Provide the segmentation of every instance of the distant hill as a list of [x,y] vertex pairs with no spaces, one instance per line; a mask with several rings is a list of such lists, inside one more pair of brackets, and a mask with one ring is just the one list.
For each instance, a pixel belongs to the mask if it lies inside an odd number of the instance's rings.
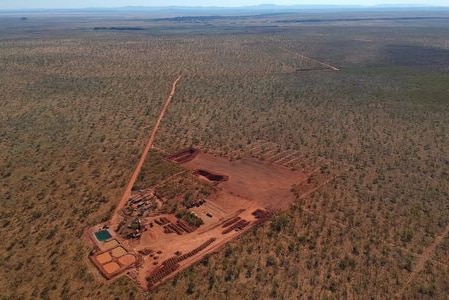
[[421,5],[381,5],[371,6],[349,5],[293,5],[289,6],[269,4],[261,4],[263,5],[251,6],[232,7],[212,6],[165,6],[161,7],[149,6],[136,6],[114,7],[107,8],[103,7],[94,7],[67,9],[12,9],[4,10],[0,9],[0,13],[46,13],[50,12],[59,13],[111,13],[130,12],[143,13],[164,14],[181,16],[194,14],[197,15],[223,15],[279,13],[304,12],[341,11],[416,11],[418,10],[433,11],[449,10],[449,6],[445,7],[441,7]]

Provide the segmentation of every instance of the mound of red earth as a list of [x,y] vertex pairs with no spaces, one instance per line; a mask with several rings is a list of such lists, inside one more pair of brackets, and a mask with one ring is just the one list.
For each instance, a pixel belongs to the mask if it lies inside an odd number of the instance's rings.
[[166,159],[174,162],[180,164],[185,163],[193,159],[199,152],[199,150],[193,148],[189,148],[178,152],[166,158]]

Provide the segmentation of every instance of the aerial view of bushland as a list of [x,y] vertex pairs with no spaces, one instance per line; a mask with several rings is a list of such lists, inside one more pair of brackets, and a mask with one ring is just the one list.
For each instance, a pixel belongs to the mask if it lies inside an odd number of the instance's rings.
[[[449,10],[405,10],[268,13],[255,14],[174,16],[139,12],[71,13],[64,12],[0,13],[0,223],[2,242],[0,246],[0,299],[364,299],[432,299],[446,299],[449,288]],[[156,134],[154,145],[136,183],[136,189],[158,185],[156,192],[172,201],[179,194],[206,197],[213,192],[164,157],[189,146],[234,162],[250,157],[309,174],[308,180],[291,186],[295,200],[285,209],[273,212],[273,216],[150,291],[143,290],[126,276],[106,282],[88,260],[92,248],[85,240],[85,229],[110,219],[146,143],[172,85],[180,75],[177,89]],[[176,193],[167,178],[182,172]],[[183,209],[177,214],[186,219]]]

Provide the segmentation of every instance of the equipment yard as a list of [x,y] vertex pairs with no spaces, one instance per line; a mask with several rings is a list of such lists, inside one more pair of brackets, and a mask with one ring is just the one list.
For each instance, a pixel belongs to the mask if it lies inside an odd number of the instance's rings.
[[[97,248],[90,253],[90,259],[107,281],[125,273],[145,290],[151,289],[169,279],[201,259],[206,255],[219,249],[224,245],[251,228],[269,218],[273,213],[287,209],[295,199],[294,189],[307,181],[314,172],[306,172],[307,167],[299,170],[271,161],[264,161],[253,156],[234,160],[203,152],[197,149],[189,148],[178,152],[165,158],[166,163],[179,166],[183,170],[148,188],[136,187],[136,182],[140,174],[140,185],[145,183],[145,175],[141,173],[154,140],[159,125],[175,92],[179,77],[175,81],[143,153],[134,171],[121,200],[109,222],[95,226],[88,231],[89,240],[93,241]],[[187,171],[190,182],[186,190],[173,199],[160,193],[157,187],[163,184],[174,190],[176,179]],[[203,194],[192,192],[202,186]],[[310,184],[310,190],[318,188],[319,184]]]
[[[205,199],[188,198],[181,194],[178,200],[183,206],[182,210],[167,213],[164,209],[167,199],[161,199],[155,195],[155,188],[150,188],[145,190],[133,191],[125,206],[118,209],[115,218],[119,223],[98,225],[89,231],[91,239],[100,249],[91,256],[92,261],[107,280],[125,273],[144,289],[151,289],[169,279],[201,259],[206,255],[217,250],[246,231],[270,217],[275,212],[287,209],[296,198],[291,188],[307,180],[308,174],[303,171],[292,170],[280,165],[251,158],[245,158],[233,161],[194,149],[187,149],[166,158],[170,163],[177,164],[188,171],[191,177],[212,187],[213,192]],[[106,227],[112,237],[104,242],[95,238],[99,232],[104,233]],[[191,219],[200,221],[196,225]]]

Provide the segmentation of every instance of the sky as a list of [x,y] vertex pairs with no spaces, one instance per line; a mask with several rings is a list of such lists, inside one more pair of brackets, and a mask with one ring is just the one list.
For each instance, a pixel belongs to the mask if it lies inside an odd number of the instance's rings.
[[21,9],[44,8],[75,8],[98,7],[144,6],[244,6],[264,4],[291,5],[367,5],[392,4],[397,4],[401,5],[408,4],[416,6],[417,5],[449,6],[449,0],[242,0],[224,0],[217,2],[206,0],[63,0],[0,0],[0,9]]

